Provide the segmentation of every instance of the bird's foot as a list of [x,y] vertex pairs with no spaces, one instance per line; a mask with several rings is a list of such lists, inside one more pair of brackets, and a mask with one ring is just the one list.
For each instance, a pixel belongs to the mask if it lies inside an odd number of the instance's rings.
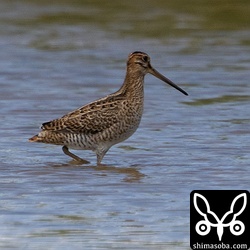
[[62,149],[64,153],[74,159],[72,162],[72,163],[77,164],[89,164],[90,162],[77,156],[69,151],[67,146],[63,146]]

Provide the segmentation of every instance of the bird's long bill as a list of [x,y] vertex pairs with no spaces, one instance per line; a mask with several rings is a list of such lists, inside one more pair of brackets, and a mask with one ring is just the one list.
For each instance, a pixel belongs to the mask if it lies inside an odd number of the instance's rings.
[[174,83],[172,81],[161,74],[156,70],[152,67],[150,67],[149,72],[151,74],[163,81],[170,85],[171,86],[183,93],[184,95],[188,95],[189,94]]

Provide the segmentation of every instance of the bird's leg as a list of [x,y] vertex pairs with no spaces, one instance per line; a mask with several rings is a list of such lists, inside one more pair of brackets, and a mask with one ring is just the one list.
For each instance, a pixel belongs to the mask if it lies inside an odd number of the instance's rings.
[[107,149],[103,149],[99,151],[96,151],[97,159],[97,167],[100,166],[102,166],[101,162],[103,158],[109,149],[108,147]]
[[100,168],[101,164],[101,161],[103,157],[104,156],[97,155],[97,168],[99,166]]
[[62,149],[65,154],[71,157],[78,162],[80,162],[84,164],[90,163],[90,162],[81,158],[70,152],[67,146],[63,146]]

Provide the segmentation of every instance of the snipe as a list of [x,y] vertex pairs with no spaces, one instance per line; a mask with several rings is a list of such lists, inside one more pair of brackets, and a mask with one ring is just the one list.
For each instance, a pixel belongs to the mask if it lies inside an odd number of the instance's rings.
[[28,140],[32,142],[38,142],[61,145],[64,153],[77,161],[84,163],[88,163],[88,161],[82,159],[70,152],[69,148],[74,149],[91,150],[95,152],[97,156],[97,165],[100,165],[103,158],[111,146],[127,139],[135,132],[139,125],[143,113],[144,93],[144,77],[147,73],[151,74],[175,88],[184,94],[188,95],[184,90],[179,87],[170,80],[162,75],[151,66],[150,61],[150,57],[145,53],[137,51],[130,54],[128,58],[126,76],[123,84],[120,89],[116,92],[82,107],[67,114],[60,118],[42,124],[42,131]]

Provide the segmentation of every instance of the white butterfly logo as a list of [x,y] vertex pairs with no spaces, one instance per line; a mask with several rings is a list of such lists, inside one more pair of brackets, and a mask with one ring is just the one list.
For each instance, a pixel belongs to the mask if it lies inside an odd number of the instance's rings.
[[[206,198],[202,195],[198,193],[194,193],[193,200],[194,206],[197,212],[204,217],[204,220],[202,220],[197,223],[195,227],[197,233],[202,236],[206,235],[210,232],[211,228],[211,226],[213,227],[217,227],[217,233],[219,240],[220,241],[221,241],[223,233],[224,233],[224,227],[230,227],[230,231],[232,234],[237,236],[242,234],[245,230],[245,226],[242,221],[238,220],[236,220],[236,217],[240,215],[244,210],[246,207],[247,201],[247,197],[246,193],[243,193],[235,197],[231,204],[230,209],[229,211],[225,213],[221,219],[219,219],[217,215],[212,211],[210,210],[210,206]],[[206,206],[206,213],[202,212],[199,208],[197,202],[198,197],[204,201],[204,202]],[[240,210],[236,213],[234,213],[234,207],[236,203],[240,198],[243,198],[243,204]],[[229,214],[233,214],[233,216],[232,220],[228,223],[223,223]],[[213,216],[217,223],[213,223],[209,221],[207,214],[209,214]]]

